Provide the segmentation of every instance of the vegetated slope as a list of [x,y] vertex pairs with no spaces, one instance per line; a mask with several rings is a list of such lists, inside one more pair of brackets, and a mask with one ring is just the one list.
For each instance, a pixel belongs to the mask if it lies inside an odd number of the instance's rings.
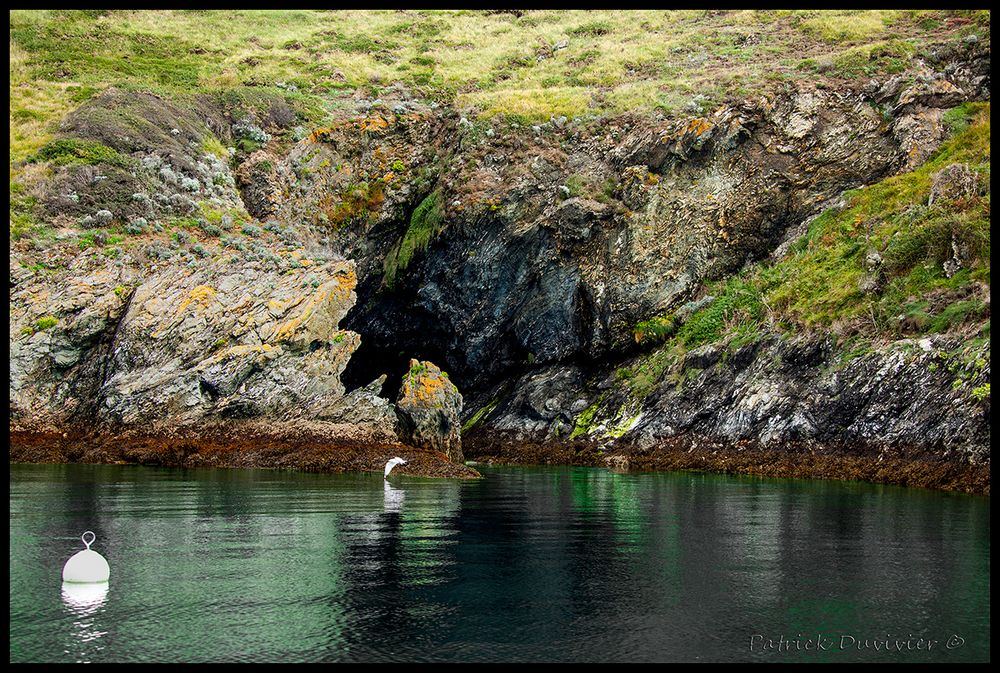
[[669,115],[697,112],[743,97],[771,92],[792,80],[822,81],[832,86],[882,73],[901,72],[925,44],[973,36],[988,40],[990,13],[942,11],[498,11],[207,11],[15,10],[10,13],[11,162],[23,159],[53,135],[62,116],[109,86],[139,88],[167,95],[249,87],[294,99],[314,122],[343,105],[342,99],[358,91],[373,99],[396,82],[406,86],[420,97],[488,114],[510,114],[529,121],[566,116],[660,110]]
[[808,221],[769,260],[747,266],[734,276],[706,284],[690,303],[635,325],[635,340],[650,351],[617,369],[587,375],[586,369],[559,367],[533,371],[489,401],[469,423],[469,431],[481,423],[524,439],[589,438],[611,446],[618,442],[650,447],[668,439],[748,441],[755,445],[839,446],[850,452],[917,448],[989,461],[990,338],[989,193],[990,152],[989,105],[956,107],[950,117],[953,135],[928,161],[916,169],[843,194],[836,205]]

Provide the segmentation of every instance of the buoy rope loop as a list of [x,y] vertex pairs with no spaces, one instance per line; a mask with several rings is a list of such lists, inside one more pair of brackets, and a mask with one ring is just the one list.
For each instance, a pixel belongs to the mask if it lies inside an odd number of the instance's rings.
[[[82,540],[86,546],[89,551],[90,547],[96,539],[96,535],[91,531],[85,531],[81,537]],[[89,542],[87,538],[88,534],[90,537]]]

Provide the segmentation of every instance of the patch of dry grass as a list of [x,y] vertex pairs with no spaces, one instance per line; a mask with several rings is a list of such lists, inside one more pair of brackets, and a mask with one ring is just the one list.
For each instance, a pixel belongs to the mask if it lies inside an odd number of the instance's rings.
[[660,110],[667,114],[684,112],[696,95],[709,106],[733,97],[757,93],[785,80],[817,76],[795,68],[802,59],[833,62],[842,53],[880,40],[905,40],[915,45],[977,31],[988,40],[989,12],[873,10],[869,11],[539,10],[516,14],[466,10],[268,10],[148,10],[90,11],[18,10],[10,12],[11,162],[21,160],[49,138],[60,118],[87,97],[114,83],[165,92],[292,84],[323,107],[343,89],[357,89],[376,98],[384,87],[398,81],[418,95],[457,105],[466,114],[510,114],[527,121],[547,119],[551,115],[578,115]]

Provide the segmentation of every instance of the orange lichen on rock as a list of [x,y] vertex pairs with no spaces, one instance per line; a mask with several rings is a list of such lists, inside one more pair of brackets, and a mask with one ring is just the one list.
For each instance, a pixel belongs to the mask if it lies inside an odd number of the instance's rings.
[[465,460],[461,452],[460,419],[463,398],[456,386],[450,381],[447,374],[431,362],[412,359],[397,400],[397,406],[405,428],[403,432],[404,441],[415,446],[430,448],[444,452],[451,461],[460,463]]
[[714,126],[708,120],[701,118],[692,119],[689,124],[686,133],[694,133],[698,138]]
[[446,385],[454,385],[439,376],[433,376],[425,372],[414,375],[411,369],[411,372],[404,381],[403,388],[403,396],[409,398],[413,398],[421,402],[429,402],[433,401],[443,392],[447,389]]
[[390,123],[387,119],[381,116],[377,116],[372,118],[363,119],[355,122],[356,127],[363,132],[379,131],[389,127]]
[[313,294],[306,301],[301,314],[285,322],[276,329],[271,341],[276,342],[289,341],[304,329],[312,337],[327,341],[338,329],[338,323],[342,313],[346,313],[349,303],[350,295],[356,286],[357,278],[353,268],[339,273],[331,280],[319,286]]
[[309,142],[314,143],[329,141],[332,133],[334,129],[327,127],[318,127],[312,131],[309,137]]
[[281,346],[273,346],[269,344],[258,344],[256,345],[240,345],[227,348],[198,363],[197,369],[202,370],[229,358],[238,358],[261,355],[266,358],[275,357],[283,352]]
[[207,285],[199,285],[191,290],[176,311],[173,318],[151,335],[155,338],[161,336],[164,332],[180,322],[185,311],[193,304],[202,310],[206,309],[215,297],[216,293],[215,289]]
[[330,142],[335,134],[339,131],[350,129],[364,133],[375,133],[380,132],[388,128],[392,123],[391,118],[387,118],[379,115],[373,117],[350,120],[341,123],[330,127],[319,127],[313,130],[309,137],[309,141],[313,143],[324,142]]

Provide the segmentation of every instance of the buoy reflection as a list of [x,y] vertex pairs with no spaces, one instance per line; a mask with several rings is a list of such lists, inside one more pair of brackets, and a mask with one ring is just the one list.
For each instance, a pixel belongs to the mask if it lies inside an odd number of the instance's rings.
[[91,662],[104,647],[102,638],[109,633],[99,628],[102,618],[99,614],[107,599],[109,588],[109,582],[98,583],[62,583],[62,602],[73,618],[72,629],[68,634],[70,638],[64,651],[78,662],[83,663]]
[[77,616],[88,616],[98,610],[106,601],[109,588],[109,582],[101,582],[97,583],[62,583],[62,597],[64,605]]

